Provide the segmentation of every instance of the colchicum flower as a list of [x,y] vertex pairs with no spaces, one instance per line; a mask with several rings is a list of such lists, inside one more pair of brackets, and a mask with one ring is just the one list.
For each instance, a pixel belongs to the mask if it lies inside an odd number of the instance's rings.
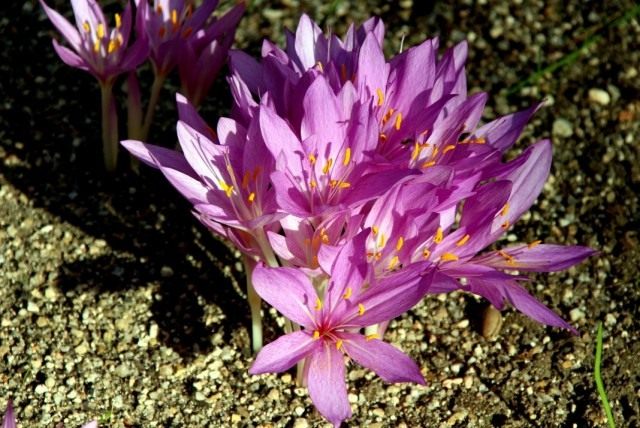
[[[137,128],[129,138],[146,141],[160,92],[169,73],[178,66],[184,94],[193,106],[198,106],[209,89],[227,58],[229,49],[233,41],[236,28],[245,9],[244,2],[239,3],[219,19],[213,18],[212,15],[218,4],[218,0],[204,0],[197,8],[194,0],[136,0],[139,26],[146,36],[150,51],[149,57],[154,71],[154,81],[151,88],[151,94],[143,122],[137,125]],[[129,102],[137,108],[137,99]]]
[[484,251],[502,237],[536,200],[550,171],[551,142],[539,141],[510,162],[503,162],[504,153],[512,146],[540,104],[483,125],[479,124],[488,94],[468,94],[464,66],[468,47],[464,41],[438,57],[438,39],[428,40],[387,60],[382,51],[384,27],[379,19],[370,19],[358,28],[352,26],[345,37],[327,36],[305,15],[294,33],[288,33],[284,50],[265,40],[260,62],[241,52],[231,52],[229,81],[234,99],[231,118],[221,118],[214,133],[183,97],[179,97],[178,137],[184,154],[136,141],[122,142],[136,157],[161,170],[176,188],[193,203],[195,215],[213,231],[234,242],[245,255],[254,330],[254,350],[260,350],[258,295],[286,316],[286,335],[265,346],[256,358],[250,373],[280,372],[298,364],[299,379],[308,386],[311,399],[323,415],[336,425],[350,415],[344,380],[344,355],[379,374],[384,380],[423,382],[418,369],[407,357],[380,340],[390,320],[408,310],[425,295],[462,290],[484,297],[499,310],[507,302],[539,323],[576,330],[528,293],[521,284],[527,278],[523,273],[561,270],[576,264],[595,253],[590,248],[533,242],[495,250]]
[[307,275],[295,268],[266,268],[258,265],[253,274],[253,284],[259,295],[288,318],[304,328],[285,335],[264,347],[257,356],[249,372],[253,374],[284,371],[304,359],[304,381],[314,404],[321,414],[336,426],[351,415],[345,382],[345,366],[343,355],[372,370],[387,382],[413,382],[424,385],[424,379],[417,365],[406,355],[396,348],[382,341],[377,334],[363,335],[358,332],[361,328],[397,317],[415,305],[423,296],[429,281],[419,274],[421,270],[419,266],[379,281],[372,281],[368,274],[364,248],[365,231],[340,250],[335,258],[330,258],[325,261],[332,264],[328,273],[329,282],[321,299]]
[[[2,428],[17,428],[17,421],[14,413],[13,406],[10,400],[7,405],[6,411],[3,419]],[[91,421],[80,428],[98,428],[98,425],[96,421]]]
[[112,91],[113,84],[118,75],[135,69],[146,59],[149,51],[147,41],[139,37],[129,47],[129,41],[132,28],[132,6],[128,2],[122,15],[115,14],[115,27],[110,27],[98,3],[94,0],[73,0],[72,4],[76,23],[76,28],[61,15],[46,4],[43,0],[39,0],[45,13],[69,44],[71,49],[63,46],[53,39],[53,46],[62,61],[71,66],[87,71],[96,77],[101,87],[102,103],[102,127],[103,153],[106,170],[112,171],[116,168],[118,151],[118,128],[116,106]]

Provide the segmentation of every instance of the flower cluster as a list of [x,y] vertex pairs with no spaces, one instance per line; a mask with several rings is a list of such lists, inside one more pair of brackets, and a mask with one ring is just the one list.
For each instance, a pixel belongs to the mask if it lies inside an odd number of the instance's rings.
[[179,117],[177,132],[181,153],[131,139],[122,143],[131,153],[157,169],[192,203],[195,216],[212,231],[234,243],[244,254],[254,326],[254,348],[260,350],[260,296],[288,319],[287,334],[261,349],[250,371],[254,374],[287,370],[297,363],[300,377],[317,409],[336,426],[351,415],[345,384],[344,355],[391,382],[425,382],[418,367],[410,358],[382,340],[388,322],[417,304],[427,294],[462,290],[484,297],[499,310],[507,303],[540,323],[577,331],[522,287],[526,272],[548,272],[568,268],[595,253],[587,247],[548,244],[537,241],[494,250],[486,249],[504,235],[537,198],[550,171],[551,143],[541,140],[507,163],[502,155],[511,147],[539,105],[479,126],[487,93],[468,95],[464,66],[468,46],[463,42],[438,56],[439,40],[430,39],[387,60],[382,51],[384,25],[373,17],[359,27],[352,26],[344,38],[326,34],[308,17],[303,15],[295,32],[288,33],[285,50],[265,40],[259,62],[243,52],[231,52],[229,81],[234,99],[232,117],[220,119],[215,130],[209,127],[184,96],[177,95]]
[[[5,414],[2,420],[2,428],[17,428],[17,420],[14,413],[13,405],[11,401],[8,401],[6,409]],[[82,426],[82,428],[98,428],[98,424],[96,421],[92,421]]]
[[[53,46],[62,61],[69,65],[89,72],[97,78],[102,91],[102,110],[104,159],[107,170],[114,170],[117,163],[118,131],[116,104],[112,92],[115,81],[120,74],[128,73],[129,99],[129,138],[146,140],[161,89],[169,73],[178,65],[183,91],[194,105],[198,105],[207,93],[225,61],[234,38],[235,30],[245,9],[244,3],[239,3],[219,19],[211,17],[219,1],[206,0],[197,8],[194,1],[154,0],[152,5],[146,0],[136,0],[136,13],[134,18],[131,2],[127,3],[122,14],[116,13],[111,27],[98,3],[94,0],[75,0],[71,2],[76,22],[75,26],[46,4],[44,0],[39,0],[45,13],[70,46],[66,48],[54,39]],[[146,112],[143,119],[139,88],[136,71],[148,58],[151,62],[155,77]]]

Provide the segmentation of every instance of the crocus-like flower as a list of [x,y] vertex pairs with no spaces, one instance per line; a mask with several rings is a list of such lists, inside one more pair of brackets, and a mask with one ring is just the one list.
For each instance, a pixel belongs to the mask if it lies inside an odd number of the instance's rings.
[[188,39],[179,65],[179,70],[183,93],[193,105],[198,106],[207,93],[222,67],[226,62],[229,50],[234,40],[235,32],[239,22],[245,10],[244,2],[235,6],[224,15],[210,24],[207,28],[196,32],[194,37]]
[[423,266],[415,266],[379,281],[370,278],[364,252],[364,242],[369,231],[366,230],[341,249],[336,258],[326,258],[322,255],[321,266],[330,263],[330,278],[324,294],[317,293],[308,276],[301,271],[293,268],[266,268],[258,265],[253,274],[253,282],[257,293],[289,319],[302,326],[303,330],[287,334],[264,347],[257,356],[250,370],[252,374],[285,371],[301,360],[305,361],[306,384],[312,401],[321,414],[336,426],[351,415],[345,382],[345,368],[343,354],[372,370],[388,382],[413,382],[424,385],[424,380],[417,365],[407,356],[396,348],[384,342],[375,334],[366,336],[359,333],[360,328],[395,318],[415,305],[426,291],[429,280],[420,274]]
[[205,0],[199,7],[195,7],[194,0],[153,0],[153,5],[146,0],[135,0],[139,13],[139,18],[148,38],[150,49],[150,58],[157,74],[166,76],[177,64],[187,41],[198,33],[205,25],[218,4],[218,0]]
[[144,37],[136,39],[130,47],[129,40],[132,28],[132,5],[128,3],[122,15],[116,13],[114,29],[110,27],[101,9],[95,0],[72,0],[77,29],[57,12],[45,4],[44,0],[40,0],[42,6],[50,20],[68,42],[72,49],[60,45],[54,38],[53,46],[60,57],[66,64],[89,72],[97,78],[101,88],[102,104],[102,129],[103,153],[105,168],[109,171],[115,170],[117,164],[118,148],[118,125],[115,101],[112,94],[112,88],[116,77],[120,74],[134,69],[146,59],[148,54],[148,45]]
[[72,4],[76,23],[75,27],[55,10],[47,6],[44,0],[40,0],[41,5],[51,21],[70,45],[71,49],[61,45],[54,38],[53,43],[54,48],[62,60],[68,65],[88,71],[96,77],[101,83],[108,83],[121,73],[134,69],[146,59],[148,54],[148,44],[144,38],[137,38],[130,47],[129,43],[132,27],[132,10],[130,2],[126,6],[122,15],[115,14],[115,26],[111,28],[96,0],[72,0]]
[[[3,420],[2,428],[17,428],[17,423],[13,408],[12,402],[10,400],[7,405],[6,411]],[[98,428],[98,425],[96,421],[91,421],[80,428]]]

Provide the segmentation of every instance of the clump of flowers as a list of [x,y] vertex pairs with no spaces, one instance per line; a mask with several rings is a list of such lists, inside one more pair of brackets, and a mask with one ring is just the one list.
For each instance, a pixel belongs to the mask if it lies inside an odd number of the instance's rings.
[[[14,413],[13,405],[11,401],[8,401],[6,409],[5,414],[2,421],[2,428],[17,428],[17,420]],[[80,428],[98,428],[98,425],[96,421],[91,421]]]
[[[63,46],[53,38],[53,47],[65,64],[90,72],[98,80],[102,97],[102,128],[103,156],[106,170],[111,171],[116,169],[119,146],[117,104],[112,90],[120,74],[128,74],[128,121],[129,137],[146,141],[161,89],[168,75],[181,59],[180,76],[184,91],[195,106],[201,102],[227,58],[237,25],[246,7],[241,2],[218,20],[211,16],[217,5],[217,0],[205,0],[197,9],[192,1],[175,2],[166,0],[155,0],[153,7],[145,0],[137,0],[135,18],[131,2],[127,1],[122,14],[116,13],[111,27],[97,0],[71,1],[75,18],[75,27],[59,13],[40,0],[42,6],[47,16],[66,41],[69,47]],[[135,72],[149,57],[155,76],[146,112],[143,119],[139,84]]]
[[[425,382],[418,367],[409,357],[382,340],[389,321],[411,308],[426,295],[461,290],[484,297],[499,310],[507,303],[540,323],[577,331],[534,297],[522,285],[528,278],[522,273],[557,271],[578,263],[595,252],[582,246],[563,246],[536,241],[494,250],[486,249],[504,235],[537,198],[550,171],[551,143],[541,140],[507,163],[502,155],[511,147],[539,105],[479,126],[487,93],[468,95],[464,67],[468,47],[464,42],[438,56],[439,40],[430,39],[387,60],[382,51],[384,28],[382,21],[374,17],[358,27],[352,26],[343,39],[323,33],[309,17],[303,15],[295,33],[287,33],[287,45],[284,50],[265,40],[259,62],[243,52],[231,52],[231,85],[234,101],[231,118],[220,118],[215,130],[209,127],[184,96],[177,96],[180,119],[176,127],[181,153],[132,139],[121,142],[131,153],[157,169],[192,203],[195,216],[213,232],[233,242],[243,254],[253,325],[253,347],[258,353],[250,373],[282,372],[297,364],[300,384],[306,385],[317,409],[336,426],[351,415],[344,378],[344,355],[390,382]],[[285,335],[262,348],[260,297],[286,316]]]

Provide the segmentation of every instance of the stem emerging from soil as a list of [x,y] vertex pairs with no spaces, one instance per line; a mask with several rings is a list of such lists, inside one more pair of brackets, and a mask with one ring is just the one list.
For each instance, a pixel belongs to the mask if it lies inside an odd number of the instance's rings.
[[152,86],[149,100],[142,127],[141,135],[139,136],[140,140],[146,142],[155,111],[159,98],[160,93],[164,84],[166,78],[166,74],[160,74],[156,73],[154,79]]
[[115,101],[112,94],[113,82],[100,82],[101,90],[102,129],[103,157],[105,168],[108,172],[114,171],[117,165],[118,147],[118,127]]

